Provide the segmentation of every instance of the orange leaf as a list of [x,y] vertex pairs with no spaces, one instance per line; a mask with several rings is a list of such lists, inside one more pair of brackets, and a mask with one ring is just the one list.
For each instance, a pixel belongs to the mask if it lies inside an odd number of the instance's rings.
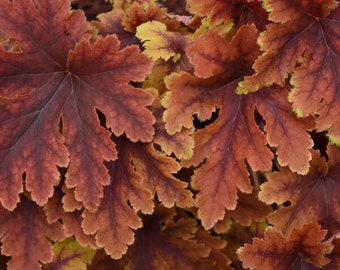
[[280,204],[290,200],[291,205],[287,207],[282,207],[268,217],[269,222],[284,231],[289,233],[293,228],[300,228],[307,223],[316,220],[332,233],[334,233],[339,229],[340,223],[340,210],[339,206],[340,196],[340,181],[338,176],[340,169],[340,150],[334,146],[328,146],[328,153],[329,160],[327,163],[324,157],[320,157],[318,152],[312,151],[313,158],[311,162],[311,167],[309,173],[304,176],[298,175],[285,168],[280,168],[280,172],[275,172],[267,176],[269,181],[261,185],[261,191],[259,194],[259,198],[269,204],[276,202]]
[[307,174],[310,166],[309,161],[311,160],[312,156],[309,150],[313,147],[313,142],[307,131],[311,131],[315,126],[314,118],[310,117],[305,119],[298,119],[291,108],[291,104],[287,101],[288,85],[286,85],[284,89],[276,85],[275,86],[264,88],[254,94],[254,100],[257,110],[264,119],[265,123],[264,128],[267,134],[267,140],[271,147],[276,147],[276,153],[278,157],[278,161],[281,166],[286,166],[288,165],[291,170],[300,174]]
[[326,230],[321,230],[317,223],[314,222],[304,226],[298,230],[294,230],[290,236],[286,238],[279,232],[273,229],[265,232],[264,240],[257,238],[253,238],[253,243],[244,245],[244,247],[238,250],[240,258],[243,262],[243,267],[246,268],[250,267],[254,269],[269,270],[273,269],[277,270],[296,269],[308,269],[312,267],[311,265],[318,267],[323,266],[329,262],[329,259],[325,258],[324,255],[332,250],[332,244],[321,243],[327,232]]
[[286,77],[291,76],[291,82],[294,87],[290,93],[289,98],[297,115],[305,117],[315,114],[319,116],[317,120],[317,130],[328,130],[329,138],[335,143],[340,144],[339,98],[340,56],[340,29],[339,25],[340,11],[337,1],[328,0],[320,1],[297,2],[284,0],[267,0],[264,4],[270,12],[270,18],[280,24],[269,24],[266,31],[262,34],[258,41],[265,53],[254,63],[255,74],[245,78],[244,82],[240,83],[238,93],[246,93],[255,91],[264,86],[268,86],[275,83],[284,86]]
[[[259,53],[256,43],[257,32],[255,27],[247,25],[240,28],[234,37],[229,43],[216,32],[212,31],[208,33],[204,39],[198,39],[188,50],[188,54],[195,67],[195,73],[200,76],[209,78],[205,79],[197,78],[190,74],[183,72],[171,75],[167,80],[167,85],[170,90],[164,97],[163,102],[167,109],[163,116],[166,121],[166,128],[170,135],[184,128],[192,128],[192,115],[196,113],[199,120],[208,120],[216,107],[220,107],[219,116],[215,122],[204,129],[199,130],[194,134],[195,144],[194,155],[190,160],[182,162],[186,166],[193,165],[197,166],[206,158],[206,163],[195,171],[192,184],[199,191],[195,205],[199,208],[198,215],[202,220],[203,226],[209,230],[218,220],[223,218],[226,209],[235,209],[238,189],[244,192],[251,192],[246,166],[244,162],[246,158],[253,170],[270,170],[272,154],[266,146],[265,136],[259,129],[254,120],[255,105],[251,96],[247,97],[239,96],[234,93],[237,84],[243,75],[251,72],[250,66]],[[207,43],[209,48],[215,45],[212,60],[214,61],[205,61],[208,54]],[[207,71],[198,69],[203,64]]]
[[203,1],[197,0],[188,0],[187,3],[189,11],[197,15],[202,16],[208,16],[209,21],[214,25],[219,24],[223,22],[227,22],[230,20],[234,20],[236,24],[240,25],[253,23],[257,23],[259,27],[263,29],[266,22],[267,13],[263,9],[261,5],[261,1],[254,0],[250,1],[244,0],[207,0]]
[[8,264],[8,269],[23,269],[38,270],[42,268],[39,262],[46,263],[51,262],[53,258],[52,246],[48,239],[48,238],[54,241],[60,241],[64,239],[64,235],[61,224],[57,222],[48,223],[42,210],[35,203],[23,196],[21,196],[21,201],[17,208],[13,212],[9,212],[1,207],[0,214],[0,232],[2,245],[1,252],[3,255],[12,256]]
[[119,149],[119,159],[107,164],[111,178],[111,184],[104,189],[104,195],[101,204],[96,212],[92,212],[88,210],[84,210],[83,217],[82,228],[86,234],[96,234],[96,243],[99,248],[104,247],[106,253],[115,259],[121,258],[127,251],[127,246],[134,242],[134,230],[143,226],[141,220],[136,213],[139,210],[149,214],[153,212],[153,206],[152,195],[143,185],[142,179],[135,171],[131,164],[131,157],[129,147],[130,142],[123,137],[115,140]]

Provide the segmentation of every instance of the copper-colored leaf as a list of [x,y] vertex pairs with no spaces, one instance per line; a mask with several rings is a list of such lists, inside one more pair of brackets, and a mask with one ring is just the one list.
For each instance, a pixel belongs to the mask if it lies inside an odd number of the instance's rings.
[[290,75],[293,88],[288,97],[293,104],[294,111],[300,116],[319,115],[317,126],[319,130],[328,130],[328,135],[333,142],[340,144],[340,135],[339,108],[340,46],[340,10],[337,1],[328,0],[320,1],[297,2],[284,0],[270,0],[265,2],[265,6],[271,12],[269,18],[280,24],[271,24],[267,26],[267,31],[262,34],[259,41],[264,51],[263,55],[257,60],[254,66],[256,73],[252,76],[245,78],[238,88],[238,92],[243,93],[255,91],[262,87],[275,83],[283,86],[286,78]]
[[[244,226],[250,226],[253,221],[259,221],[263,220],[268,214],[272,212],[272,208],[269,206],[258,200],[257,196],[258,196],[257,192],[254,189],[251,194],[247,194],[239,192],[238,195],[238,200],[237,205],[235,210],[230,210],[226,211],[226,216],[225,214],[224,220],[231,218],[237,222]],[[223,224],[227,223],[222,221]]]
[[208,259],[213,268],[214,269],[219,270],[223,270],[234,269],[229,267],[232,261],[226,256],[222,250],[226,246],[226,242],[218,237],[216,236],[212,236],[209,231],[201,229],[200,228],[197,232],[196,237],[198,243],[202,243],[203,244],[211,249]]
[[[56,189],[53,197],[49,199],[47,205],[43,207],[46,211],[47,221],[51,223],[61,220],[64,232],[67,237],[71,237],[74,236],[77,243],[84,247],[89,246],[92,248],[96,248],[95,239],[93,235],[86,235],[83,231],[81,224],[83,219],[81,215],[82,215],[82,211],[80,210],[73,209],[72,212],[65,211],[62,204],[63,194],[60,189]],[[73,200],[75,201],[74,196],[74,192],[71,190],[66,191],[70,194],[69,197],[73,196]]]
[[9,212],[1,207],[0,214],[0,232],[2,245],[1,249],[1,253],[12,257],[8,263],[8,269],[26,269],[37,270],[41,269],[40,263],[48,263],[52,261],[53,257],[52,247],[47,238],[48,238],[54,241],[60,241],[64,239],[64,235],[61,224],[57,222],[49,224],[43,212],[35,203],[23,196],[21,196],[21,201],[17,208],[13,212]]
[[296,269],[306,269],[312,265],[319,267],[323,266],[330,261],[324,255],[328,253],[332,250],[332,245],[322,242],[327,232],[326,230],[321,230],[318,224],[314,222],[306,225],[302,228],[298,230],[294,230],[290,236],[286,238],[278,231],[274,229],[266,231],[264,236],[264,240],[257,238],[253,238],[253,244],[247,244],[238,251],[240,258],[243,262],[243,267],[246,268],[250,267],[253,269],[269,270],[273,269],[277,270]]
[[273,224],[284,231],[290,232],[293,228],[300,228],[307,223],[316,220],[333,233],[340,228],[340,210],[339,206],[340,196],[340,180],[338,176],[340,169],[340,150],[334,146],[328,146],[328,152],[329,161],[327,163],[324,157],[320,157],[318,151],[313,151],[310,171],[307,175],[303,176],[292,173],[288,168],[280,168],[280,172],[275,172],[267,176],[269,181],[261,185],[261,191],[259,194],[259,198],[269,204],[275,202],[279,204],[290,201],[291,205],[287,207],[282,207],[269,216],[269,222]]
[[276,85],[275,86],[264,88],[254,94],[254,100],[257,110],[264,119],[265,122],[264,129],[267,133],[267,140],[271,147],[276,147],[276,153],[278,157],[278,161],[281,166],[286,166],[288,165],[291,170],[300,174],[307,174],[310,166],[309,163],[312,157],[310,151],[313,145],[313,141],[307,131],[311,131],[315,125],[314,121],[312,117],[305,119],[298,119],[292,110],[291,105],[287,100],[287,85],[283,88]]
[[165,19],[166,15],[165,9],[160,7],[153,1],[141,1],[142,3],[134,2],[126,9],[126,16],[122,20],[122,24],[127,31],[135,33],[138,26],[144,23],[151,21],[161,21]]
[[196,15],[203,16],[208,16],[209,20],[213,25],[218,24],[232,20],[237,21],[234,23],[241,25],[245,24],[256,23],[262,30],[266,23],[266,19],[267,15],[264,9],[262,8],[261,1],[253,0],[252,1],[240,0],[235,1],[229,0],[208,0],[204,1],[196,0],[188,0],[187,3],[189,11]]
[[323,268],[326,270],[333,270],[338,268],[340,264],[340,240],[339,235],[337,239],[336,237],[332,242],[332,243],[334,246],[332,253],[327,256],[331,261]]
[[153,206],[152,195],[143,185],[142,179],[135,171],[131,163],[131,157],[129,149],[129,142],[123,137],[117,140],[117,146],[120,152],[118,160],[108,163],[107,166],[112,179],[111,184],[104,189],[104,197],[101,204],[96,212],[84,211],[82,226],[86,234],[96,234],[96,243],[99,248],[104,247],[106,253],[115,259],[119,259],[127,250],[127,246],[134,242],[134,234],[133,230],[142,227],[141,219],[137,216],[136,211],[140,210],[145,213],[149,214],[153,212]]
[[185,188],[189,185],[188,184],[177,179],[172,175],[179,171],[181,167],[177,161],[170,157],[168,157],[162,153],[155,150],[151,144],[144,145],[136,144],[134,145],[130,144],[130,152],[132,161],[136,168],[136,171],[140,176],[143,182],[144,187],[154,194],[157,193],[157,196],[160,202],[167,207],[173,207],[175,204],[180,207],[189,207],[194,205],[194,201],[191,192]]
[[155,118],[156,116],[157,121],[154,126],[155,130],[155,135],[153,139],[154,143],[159,145],[165,153],[169,156],[173,153],[177,158],[182,159],[188,159],[192,157],[194,145],[194,141],[191,135],[193,133],[193,129],[183,129],[177,133],[172,136],[167,133],[165,129],[165,124],[162,120],[162,117],[164,110],[161,106],[159,99],[157,95],[153,104],[153,111]]
[[203,244],[197,241],[195,236],[198,228],[195,219],[183,218],[175,219],[175,213],[174,209],[167,209],[163,207],[158,207],[152,216],[145,216],[143,220],[144,226],[136,232],[136,239],[135,243],[130,249],[128,254],[131,261],[129,264],[130,269],[135,270],[147,270],[170,269],[197,270],[206,270],[211,269],[211,265],[205,263],[204,258],[208,257],[211,250]]
[[[170,90],[162,100],[167,109],[164,114],[167,131],[171,134],[181,130],[182,126],[188,128],[192,127],[192,115],[196,113],[199,120],[205,120],[210,118],[212,112],[219,106],[219,116],[215,122],[204,129],[200,129],[194,135],[195,143],[194,156],[188,161],[183,162],[184,165],[193,165],[197,166],[206,159],[205,163],[195,171],[192,184],[199,191],[196,201],[196,205],[199,209],[198,214],[205,228],[211,228],[216,222],[224,217],[225,209],[235,209],[238,189],[244,192],[251,192],[245,161],[246,158],[253,170],[271,170],[272,154],[266,146],[265,136],[255,123],[254,116],[255,105],[252,96],[239,96],[234,93],[237,84],[244,74],[251,72],[250,66],[259,53],[256,43],[257,32],[255,26],[242,26],[229,44],[215,31],[209,32],[204,39],[198,39],[188,50],[189,58],[194,62],[195,72],[198,76],[210,78],[204,79],[198,78],[190,74],[183,72],[169,76],[166,83]],[[207,44],[210,44],[209,48],[215,45],[213,55],[209,62]],[[207,70],[197,69],[203,65]]]
[[25,171],[26,189],[31,192],[33,200],[42,206],[53,193],[53,187],[60,181],[57,166],[67,167],[69,162],[66,184],[70,188],[75,188],[76,199],[82,202],[86,208],[93,210],[97,208],[103,195],[103,186],[109,184],[109,176],[102,160],[113,160],[117,157],[114,144],[109,138],[111,133],[100,126],[96,108],[107,116],[106,125],[118,136],[124,133],[133,141],[151,141],[154,131],[151,125],[156,121],[146,106],[152,103],[153,97],[141,89],[135,89],[128,82],[133,81],[142,81],[152,65],[145,55],[139,54],[139,49],[134,46],[118,51],[119,43],[116,36],[108,36],[103,39],[98,39],[92,47],[85,35],[87,24],[81,11],[70,12],[70,2],[62,0],[41,2],[19,0],[12,2],[1,0],[0,28],[7,36],[16,40],[21,51],[13,52],[0,49],[0,103],[0,162],[0,180],[8,186],[0,192],[0,202],[8,209],[13,209],[18,201],[18,195],[22,190],[22,175]]

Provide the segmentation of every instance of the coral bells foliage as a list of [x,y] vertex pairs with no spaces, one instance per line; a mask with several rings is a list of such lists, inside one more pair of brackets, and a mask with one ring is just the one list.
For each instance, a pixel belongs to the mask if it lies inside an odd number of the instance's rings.
[[0,0],[0,269],[60,270],[83,269],[263,269],[340,269],[340,7],[336,0],[293,1],[289,0],[242,1],[216,0],[143,1],[137,0],[88,1],[51,0]]

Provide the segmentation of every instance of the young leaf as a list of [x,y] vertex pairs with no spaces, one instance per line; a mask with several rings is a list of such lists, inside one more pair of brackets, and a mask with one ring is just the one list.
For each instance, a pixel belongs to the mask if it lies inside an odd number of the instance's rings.
[[253,238],[253,244],[247,244],[238,250],[240,258],[243,262],[243,267],[248,268],[265,270],[269,270],[273,269],[277,270],[296,269],[309,269],[313,266],[320,267],[326,265],[330,260],[323,256],[332,250],[332,244],[321,243],[327,232],[326,230],[321,230],[317,223],[313,222],[304,226],[298,230],[294,230],[287,240],[279,231],[274,229],[266,231],[264,236],[264,240],[257,238]]
[[279,24],[271,24],[267,26],[267,31],[262,34],[258,41],[265,53],[254,63],[255,74],[246,78],[239,86],[237,92],[242,93],[256,91],[263,86],[267,86],[275,83],[283,86],[287,77],[291,74],[291,83],[295,86],[288,97],[293,104],[293,108],[297,115],[304,117],[315,114],[319,115],[317,126],[320,131],[329,129],[328,134],[333,142],[339,144],[340,137],[339,106],[339,102],[340,52],[340,20],[340,9],[337,2],[333,0],[301,2],[297,3],[293,1],[281,0],[277,1],[267,0],[264,5],[270,12],[269,18]]
[[71,238],[67,238],[62,242],[58,242],[53,245],[53,251],[55,256],[52,262],[46,265],[43,269],[46,270],[87,270],[87,265],[91,264],[92,259],[95,255],[96,251],[88,247],[82,247],[75,241]]
[[340,149],[334,146],[328,146],[328,153],[329,160],[327,163],[324,157],[320,157],[317,151],[312,152],[313,158],[311,162],[311,167],[308,174],[304,176],[298,175],[285,168],[280,168],[280,172],[275,172],[268,175],[269,181],[261,185],[261,191],[258,198],[269,204],[276,202],[278,205],[290,200],[291,205],[287,207],[282,207],[268,217],[270,223],[282,230],[289,233],[294,228],[300,228],[305,224],[315,220],[321,224],[333,234],[339,229],[340,223],[340,209],[339,205],[340,197],[340,180],[338,176],[340,171]]
[[[175,62],[180,58],[186,47],[186,42],[184,34],[178,34],[167,31],[167,28],[165,24],[160,22],[154,21],[149,21],[137,27],[136,36],[144,42],[144,46],[145,48],[144,53],[148,55],[151,59],[156,60],[160,58],[164,59],[166,61],[172,57],[174,62]],[[152,39],[149,38],[152,37]]]
[[[124,133],[133,141],[151,141],[154,131],[152,125],[155,120],[151,112],[145,107],[153,102],[153,97],[141,89],[135,89],[128,82],[133,81],[142,81],[152,65],[149,59],[140,53],[138,48],[134,46],[118,51],[119,42],[116,36],[109,36],[97,40],[92,47],[85,36],[87,25],[83,12],[70,12],[70,2],[64,0],[36,2],[20,0],[13,2],[0,0],[0,27],[7,36],[15,39],[20,48],[20,52],[10,52],[0,49],[0,94],[1,100],[0,113],[0,180],[9,187],[0,191],[0,202],[8,209],[13,209],[18,201],[18,195],[22,190],[22,182],[21,175],[25,172],[27,190],[31,191],[32,199],[42,206],[53,193],[53,186],[58,184],[59,180],[58,166],[69,167],[66,177],[67,188],[75,188],[76,199],[82,202],[86,208],[93,210],[97,208],[103,195],[103,186],[110,183],[106,168],[103,164],[103,160],[115,160],[117,155],[114,144],[109,138],[111,133],[100,126],[96,109],[105,114],[107,127],[118,136]],[[87,170],[90,165],[92,170]]]
[[23,196],[21,196],[21,201],[17,208],[12,213],[0,207],[0,232],[2,245],[1,248],[1,252],[3,255],[12,256],[8,264],[8,269],[26,269],[37,270],[41,269],[40,263],[48,263],[52,261],[53,257],[52,247],[47,238],[48,238],[54,241],[60,241],[64,239],[64,235],[61,224],[57,222],[48,223],[42,210],[35,203]]

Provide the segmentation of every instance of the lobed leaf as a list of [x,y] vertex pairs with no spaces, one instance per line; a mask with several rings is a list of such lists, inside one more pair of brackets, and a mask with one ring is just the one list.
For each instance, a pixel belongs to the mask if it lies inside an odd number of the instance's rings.
[[111,162],[107,164],[111,178],[111,184],[104,189],[104,196],[100,206],[96,212],[84,211],[83,216],[82,228],[86,234],[95,234],[96,240],[96,245],[100,248],[104,247],[106,253],[115,259],[121,258],[127,251],[127,246],[134,242],[134,231],[142,226],[141,219],[137,216],[136,212],[140,210],[145,213],[151,214],[153,211],[153,203],[151,194],[143,185],[142,179],[135,171],[131,164],[131,158],[129,148],[130,142],[123,138],[117,139],[117,145],[120,151],[118,160]]
[[218,230],[222,225],[227,223],[230,218],[237,222],[243,226],[251,226],[252,222],[255,221],[259,222],[265,219],[272,211],[271,207],[258,200],[258,193],[253,189],[252,193],[249,194],[238,192],[238,198],[237,205],[235,210],[227,210],[223,220],[218,222],[214,228]]
[[[204,165],[196,170],[192,182],[193,187],[199,190],[196,200],[196,205],[199,209],[198,214],[204,227],[210,229],[218,220],[223,218],[226,209],[235,209],[238,189],[244,192],[251,192],[245,161],[246,158],[253,170],[271,170],[272,153],[265,147],[266,141],[264,134],[258,129],[253,116],[255,107],[252,97],[240,97],[234,93],[237,83],[244,74],[250,72],[250,66],[258,54],[256,39],[257,34],[255,26],[242,26],[229,44],[215,31],[209,32],[204,39],[198,39],[188,50],[188,54],[195,67],[195,74],[209,78],[203,80],[185,72],[168,76],[166,83],[170,91],[164,97],[162,101],[167,109],[163,116],[166,123],[165,127],[169,134],[177,132],[183,127],[192,128],[192,115],[196,113],[199,120],[208,120],[216,107],[220,108],[218,119],[212,124],[204,129],[198,130],[194,135],[195,143],[194,156],[189,160],[182,163],[186,166],[191,165],[197,166],[206,159]],[[207,58],[208,53],[207,44],[216,44],[212,59]],[[207,72],[196,69],[202,65],[206,67]]]
[[267,15],[265,11],[261,5],[261,1],[254,0],[250,1],[239,0],[235,1],[227,0],[209,0],[205,1],[193,0],[188,0],[187,3],[188,10],[192,13],[202,17],[207,16],[211,24],[214,25],[229,22],[227,21],[233,20],[239,25],[255,23],[259,25],[260,28],[263,28],[266,22]]
[[71,238],[67,238],[62,242],[58,242],[53,245],[53,250],[55,255],[53,261],[44,267],[43,269],[50,270],[75,270],[73,269],[82,270],[87,270],[87,265],[91,264],[92,259],[95,255],[96,251],[88,247],[82,247],[75,241]]
[[311,131],[315,126],[315,120],[311,117],[304,119],[298,119],[292,110],[292,106],[287,100],[288,84],[283,88],[276,85],[274,86],[260,89],[257,93],[254,94],[254,101],[256,105],[256,108],[265,121],[264,130],[267,134],[267,140],[270,146],[275,147],[276,149],[277,160],[281,166],[288,166],[294,172],[301,174],[307,174],[309,170],[310,165],[309,163],[312,158],[310,150],[313,146],[313,142],[307,131]]
[[55,241],[60,241],[64,239],[64,235],[61,224],[58,222],[48,223],[44,214],[40,207],[24,196],[21,196],[21,201],[17,208],[12,213],[3,208],[0,211],[0,232],[2,245],[1,249],[1,253],[11,257],[7,265],[9,269],[28,269],[37,270],[41,269],[40,263],[50,263],[53,259],[52,246],[48,239]]
[[130,260],[129,267],[134,270],[179,269],[194,270],[199,269],[206,270],[211,269],[211,265],[207,264],[204,259],[208,257],[211,250],[210,248],[196,240],[197,225],[195,219],[185,218],[176,218],[174,209],[167,209],[163,207],[157,207],[153,216],[145,216],[143,220],[144,226],[136,232],[136,239],[135,243],[131,248],[128,253]]
[[268,217],[270,223],[282,230],[289,233],[293,228],[300,228],[305,224],[312,221],[317,221],[330,231],[331,233],[335,233],[338,229],[340,225],[340,210],[338,206],[340,199],[340,184],[338,176],[340,167],[339,166],[340,159],[339,158],[340,150],[334,146],[328,146],[328,153],[329,160],[327,163],[324,157],[320,157],[318,152],[312,150],[312,156],[311,167],[308,174],[304,176],[298,175],[285,168],[280,168],[280,172],[275,172],[267,176],[269,181],[261,185],[261,191],[259,194],[259,198],[269,204],[274,202],[281,204],[286,201],[290,201],[291,205],[287,207],[282,207]]
[[326,230],[320,230],[319,225],[315,222],[304,225],[300,230],[294,230],[288,238],[286,238],[278,231],[274,229],[265,231],[264,240],[257,238],[253,238],[253,243],[244,245],[244,247],[238,250],[240,258],[243,262],[243,267],[246,268],[269,270],[270,269],[284,270],[289,269],[309,269],[313,266],[320,267],[326,265],[330,260],[323,256],[332,250],[332,244],[323,243],[322,241],[326,234]]
[[[175,63],[181,56],[181,53],[183,53],[186,46],[186,42],[184,34],[178,34],[171,32],[167,31],[167,28],[165,24],[160,22],[154,21],[149,21],[137,27],[136,35],[140,40],[144,42],[144,53],[148,55],[152,60],[156,60],[161,58],[166,61],[172,58]],[[152,39],[149,38],[152,37]]]
[[270,12],[270,18],[279,24],[269,24],[266,31],[262,34],[259,40],[264,53],[254,64],[255,74],[244,79],[237,89],[237,93],[246,93],[255,91],[264,86],[275,84],[284,85],[285,79],[289,76],[293,88],[289,95],[289,99],[293,104],[294,111],[300,116],[318,115],[317,124],[318,131],[328,130],[328,134],[332,142],[339,144],[340,132],[340,124],[338,120],[339,108],[339,96],[340,56],[340,32],[339,21],[340,9],[337,2],[329,0],[321,1],[310,1],[310,3],[289,1],[284,0],[276,1],[267,0],[264,5]]
[[[56,166],[69,167],[66,177],[67,188],[75,188],[76,199],[82,202],[86,208],[93,210],[97,209],[103,195],[103,186],[110,184],[109,176],[103,162],[116,159],[117,155],[114,144],[110,139],[110,132],[99,125],[96,109],[107,115],[107,126],[118,136],[124,133],[133,141],[150,141],[154,133],[152,126],[155,120],[151,112],[145,107],[152,103],[153,97],[142,90],[133,88],[128,82],[133,81],[142,81],[152,65],[145,55],[140,54],[137,46],[118,50],[119,42],[116,36],[108,36],[95,42],[93,47],[86,38],[87,23],[81,10],[70,12],[70,2],[61,0],[36,2],[19,0],[14,2],[0,0],[0,27],[5,34],[15,39],[20,48],[19,52],[0,50],[0,101],[0,133],[1,137],[0,146],[0,179],[2,183],[8,183],[6,188],[0,191],[0,202],[7,209],[14,209],[19,199],[18,195],[22,190],[22,175],[24,174],[27,190],[31,192],[33,200],[42,206],[53,193],[53,187],[59,183],[59,173]],[[90,165],[92,170],[86,170]]]
[[[56,189],[53,197],[49,199],[48,203],[44,207],[46,214],[46,218],[49,223],[52,223],[61,220],[64,233],[68,237],[74,237],[77,242],[83,247],[89,246],[94,249],[97,248],[94,236],[85,234],[81,226],[83,220],[82,216],[82,210],[76,209],[72,209],[72,212],[67,211],[68,209],[64,210],[65,206],[62,202],[66,196],[65,194],[63,198],[63,193],[60,189]],[[72,197],[75,202],[73,190],[66,190],[68,197]]]
[[177,179],[172,175],[179,171],[181,167],[177,161],[170,157],[168,157],[154,149],[151,144],[146,145],[131,145],[130,153],[132,162],[136,168],[136,170],[143,182],[144,187],[148,189],[154,196],[156,192],[158,200],[165,206],[169,208],[173,207],[175,204],[180,207],[190,207],[194,205],[194,201],[192,197],[192,193],[185,188],[189,185],[188,184]]

